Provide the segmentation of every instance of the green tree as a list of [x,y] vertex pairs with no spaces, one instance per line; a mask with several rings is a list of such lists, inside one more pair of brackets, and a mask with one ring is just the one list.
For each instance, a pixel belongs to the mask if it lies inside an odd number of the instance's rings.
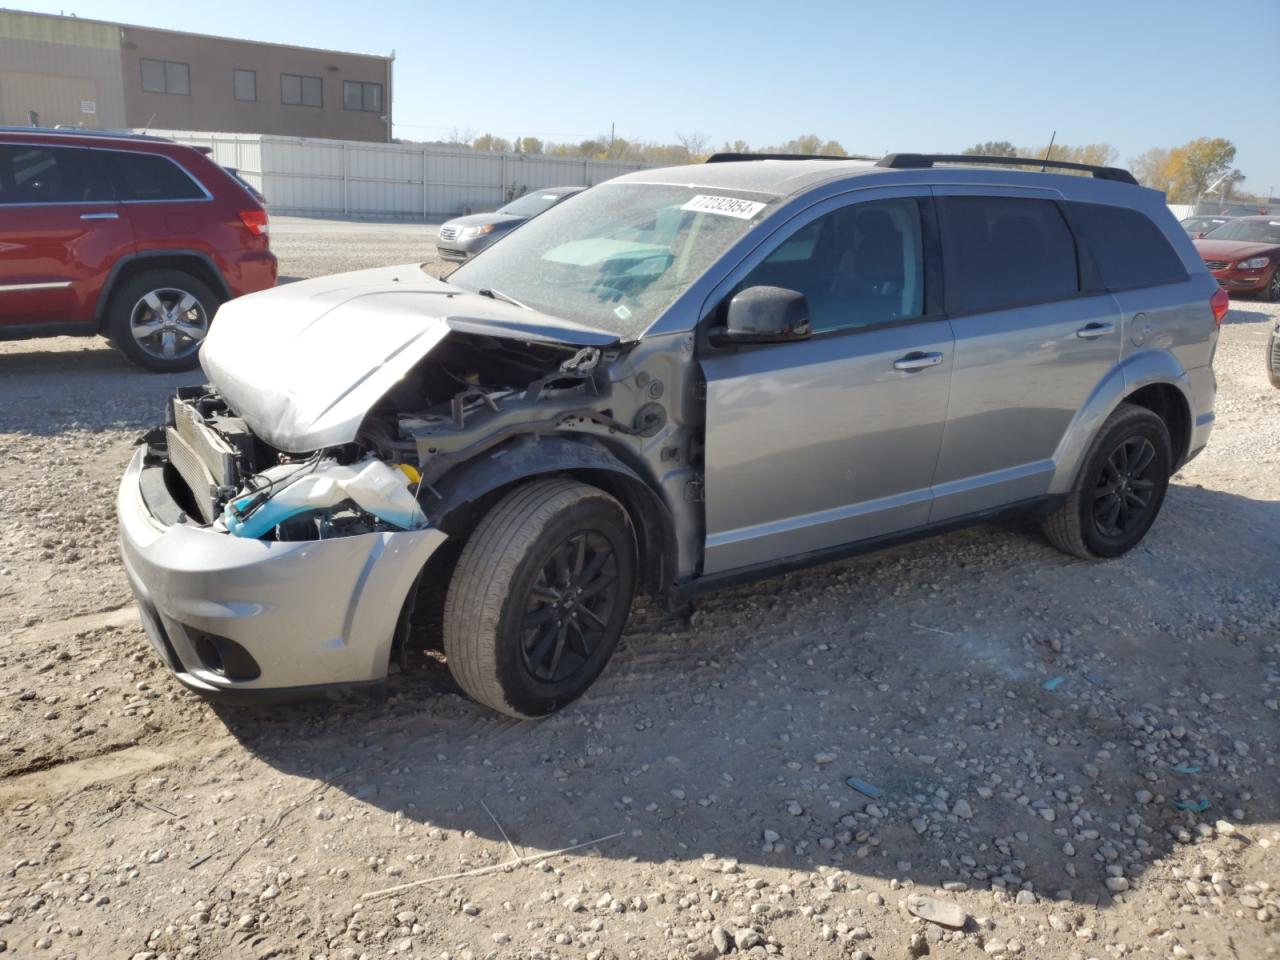
[[474,139],[471,144],[472,148],[477,150],[493,152],[509,152],[512,147],[511,143],[504,138],[496,137],[490,133],[486,133]]
[[1169,201],[1186,203],[1196,201],[1217,180],[1232,169],[1236,151],[1234,144],[1225,138],[1213,138],[1201,137],[1171,151],[1169,170],[1172,186],[1169,192]]
[[1013,157],[1018,155],[1017,148],[1011,143],[1007,141],[990,141],[976,144],[962,151],[963,155],[970,156],[984,156]]
[[520,152],[528,154],[539,154],[543,153],[544,146],[543,141],[535,137],[522,137],[517,142],[517,148]]

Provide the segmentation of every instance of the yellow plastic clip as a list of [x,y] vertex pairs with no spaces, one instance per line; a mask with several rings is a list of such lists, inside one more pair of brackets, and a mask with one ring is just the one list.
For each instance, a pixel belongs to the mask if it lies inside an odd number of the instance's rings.
[[410,482],[416,484],[421,482],[421,473],[413,466],[405,463],[396,464],[400,471],[406,475]]

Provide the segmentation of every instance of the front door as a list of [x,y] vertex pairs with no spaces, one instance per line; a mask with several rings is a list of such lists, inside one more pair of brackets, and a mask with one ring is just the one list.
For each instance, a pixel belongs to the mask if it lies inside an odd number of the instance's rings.
[[930,487],[945,423],[951,367],[952,337],[948,322],[937,315],[936,279],[925,275],[933,240],[929,198],[898,190],[861,192],[859,201],[828,201],[793,221],[752,257],[717,309],[721,316],[731,294],[750,285],[772,285],[803,292],[812,316],[813,336],[805,341],[704,350],[699,360],[707,384],[704,483],[706,534],[703,573],[711,574],[806,554],[926,524],[931,500]]
[[0,142],[0,324],[11,327],[32,327],[32,333],[54,326],[90,325],[93,321],[100,291],[112,265],[132,253],[134,247],[132,227],[115,198],[108,177],[93,163],[88,149]]

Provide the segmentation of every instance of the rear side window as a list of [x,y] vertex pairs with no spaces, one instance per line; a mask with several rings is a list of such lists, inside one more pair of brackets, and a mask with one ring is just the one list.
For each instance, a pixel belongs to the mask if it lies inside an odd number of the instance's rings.
[[109,201],[113,199],[109,184],[94,173],[87,162],[88,151],[80,149],[17,145],[0,145],[0,204],[76,203]]
[[153,154],[113,152],[104,155],[113,164],[120,187],[121,199],[127,201],[152,201],[205,199],[205,193],[197,183],[177,164],[165,157]]
[[1076,295],[1080,288],[1074,239],[1057,205],[1047,200],[1001,197],[947,197],[937,200],[945,264],[945,295],[948,312],[959,314],[979,312],[1062,299]]
[[[1143,213],[1123,207],[1076,202],[1069,205],[1074,227],[1091,250],[1103,283],[1109,289],[1123,289],[1163,284],[1184,280],[1187,275],[1181,260],[1157,226]],[[1208,221],[1200,229],[1212,229],[1212,222]]]

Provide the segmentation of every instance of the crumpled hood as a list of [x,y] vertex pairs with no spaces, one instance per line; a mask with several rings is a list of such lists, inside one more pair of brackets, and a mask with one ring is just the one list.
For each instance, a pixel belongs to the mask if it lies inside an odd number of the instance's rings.
[[1277,244],[1265,242],[1229,240],[1203,238],[1192,240],[1203,259],[1233,261],[1259,255],[1268,254],[1277,250]]
[[426,275],[416,263],[347,273],[288,284],[229,301],[220,308],[200,351],[200,362],[210,382],[257,436],[281,451],[301,453],[353,441],[368,410],[453,330],[527,341],[563,343],[572,346],[606,346],[617,342],[615,335],[467,292]]

